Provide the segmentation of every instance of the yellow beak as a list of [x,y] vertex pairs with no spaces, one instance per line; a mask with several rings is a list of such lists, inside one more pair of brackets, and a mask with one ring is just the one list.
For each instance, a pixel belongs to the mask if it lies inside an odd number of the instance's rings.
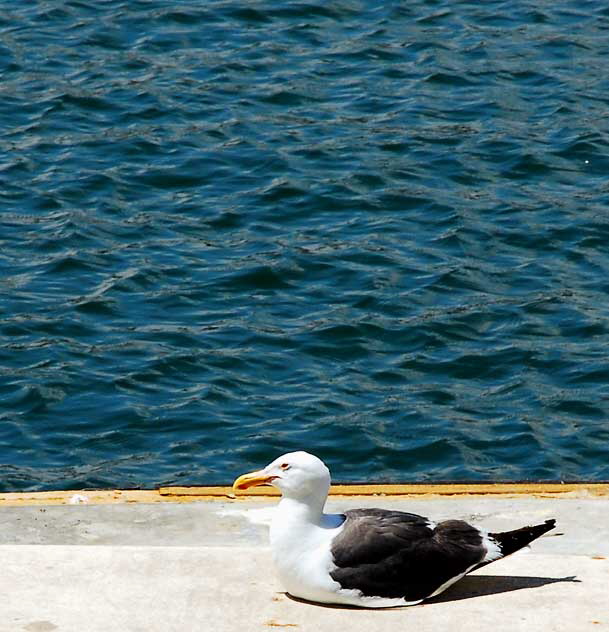
[[277,477],[265,474],[262,470],[245,474],[237,478],[234,482],[232,486],[234,490],[243,491],[251,487],[268,484]]

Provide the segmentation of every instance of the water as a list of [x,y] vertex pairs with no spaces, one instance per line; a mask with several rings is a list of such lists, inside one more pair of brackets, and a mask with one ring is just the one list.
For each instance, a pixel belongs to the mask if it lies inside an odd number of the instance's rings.
[[0,489],[10,490],[224,483],[286,451],[306,448],[327,460],[337,481],[609,479],[609,302],[609,72],[609,11],[601,1],[484,2],[224,1],[167,3],[156,0],[11,2],[0,2],[0,398]]

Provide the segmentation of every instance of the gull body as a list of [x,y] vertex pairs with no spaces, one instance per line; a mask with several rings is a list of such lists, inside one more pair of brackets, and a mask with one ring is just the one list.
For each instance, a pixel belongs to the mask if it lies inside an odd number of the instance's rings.
[[518,550],[553,527],[555,521],[503,533],[491,534],[458,520],[445,521],[438,524],[416,514],[378,509],[357,509],[338,514],[323,513],[330,486],[330,471],[319,458],[305,452],[293,452],[281,456],[261,470],[240,476],[232,485],[237,491],[258,485],[271,484],[283,493],[271,524],[270,541],[273,559],[281,581],[289,594],[309,601],[370,607],[390,607],[412,605],[439,594],[472,570]]

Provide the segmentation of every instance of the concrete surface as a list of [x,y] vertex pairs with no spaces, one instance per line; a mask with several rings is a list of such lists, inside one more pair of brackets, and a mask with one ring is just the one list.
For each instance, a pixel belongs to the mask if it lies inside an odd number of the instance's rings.
[[519,497],[400,498],[330,499],[327,509],[333,511],[359,506],[381,506],[417,512],[435,519],[463,518],[489,529],[511,529],[555,516],[559,528],[535,542],[531,548],[488,566],[465,578],[436,599],[419,606],[381,611],[328,607],[295,601],[284,594],[275,576],[267,544],[267,525],[276,501],[255,499],[178,504],[23,507],[0,507],[0,590],[2,597],[0,632],[165,632],[182,631],[239,632],[279,630],[335,632],[341,626],[373,632],[401,630],[434,631],[450,626],[453,631],[470,630],[563,632],[609,630],[609,497],[593,498],[583,494],[553,498]]

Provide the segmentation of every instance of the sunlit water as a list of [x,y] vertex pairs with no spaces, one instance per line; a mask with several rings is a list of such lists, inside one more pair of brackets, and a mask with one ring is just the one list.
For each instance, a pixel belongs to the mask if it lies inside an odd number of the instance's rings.
[[283,452],[305,448],[326,459],[338,481],[414,481],[517,479],[609,479],[609,71],[609,9],[602,1],[476,2],[363,2],[191,1],[0,2],[0,490],[224,483]]

